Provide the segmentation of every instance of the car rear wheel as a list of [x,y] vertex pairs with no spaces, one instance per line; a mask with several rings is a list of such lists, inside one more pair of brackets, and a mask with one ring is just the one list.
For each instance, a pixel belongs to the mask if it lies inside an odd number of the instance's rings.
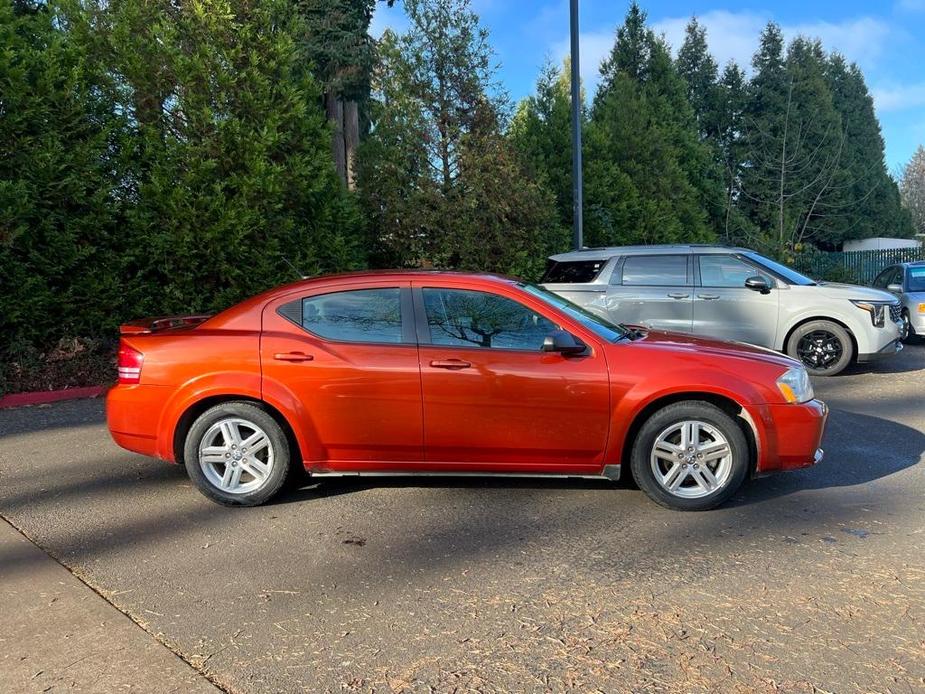
[[290,454],[286,435],[273,417],[255,405],[245,402],[227,402],[209,409],[194,422],[187,435],[184,450],[185,465],[190,477],[205,496],[221,504],[232,506],[253,506],[261,504],[273,497],[285,483],[289,471]]
[[825,320],[808,321],[794,330],[788,341],[786,350],[788,355],[800,361],[812,376],[833,376],[844,370],[852,361],[854,354],[853,346],[849,333],[839,324]]
[[631,464],[634,479],[650,498],[661,505],[676,510],[694,511],[711,509],[728,500],[739,488],[747,475],[750,461],[749,448],[743,431],[733,418],[713,404],[701,401],[685,401],[666,406],[651,416],[642,427],[633,446]]

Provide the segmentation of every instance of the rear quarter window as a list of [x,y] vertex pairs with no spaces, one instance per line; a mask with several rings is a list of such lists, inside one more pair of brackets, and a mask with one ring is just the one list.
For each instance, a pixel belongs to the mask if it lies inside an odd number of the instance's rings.
[[383,288],[350,290],[320,294],[289,303],[279,309],[279,313],[307,331],[325,339],[343,342],[397,344],[403,341],[400,288]]
[[543,283],[586,283],[593,282],[600,273],[607,261],[603,260],[557,261],[550,260],[541,281]]

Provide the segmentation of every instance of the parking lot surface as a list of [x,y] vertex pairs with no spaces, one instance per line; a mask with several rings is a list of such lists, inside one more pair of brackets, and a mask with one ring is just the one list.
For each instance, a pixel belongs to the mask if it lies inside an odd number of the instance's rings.
[[[913,344],[897,357],[815,384],[832,409],[825,441],[826,460],[813,469],[752,481],[725,507],[707,513],[676,513],[657,507],[629,484],[574,480],[403,479],[387,481],[328,480],[291,491],[274,504],[254,509],[228,509],[210,503],[193,488],[180,468],[124,452],[109,441],[100,400],[0,412],[0,515],[146,631],[223,689],[236,692],[304,691],[572,691],[913,692],[925,687],[925,347]],[[31,562],[0,547],[4,576],[31,572]],[[22,681],[22,691],[43,691],[38,681]],[[95,683],[77,678],[72,686],[93,691]]]

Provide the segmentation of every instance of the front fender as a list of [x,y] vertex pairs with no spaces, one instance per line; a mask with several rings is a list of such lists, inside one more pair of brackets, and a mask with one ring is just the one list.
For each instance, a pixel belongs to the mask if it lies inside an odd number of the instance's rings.
[[759,449],[763,448],[762,426],[756,427],[752,417],[756,409],[755,403],[767,402],[767,395],[755,384],[742,380],[741,376],[719,370],[704,373],[703,369],[679,369],[659,373],[656,381],[645,379],[630,383],[614,383],[613,402],[617,404],[614,409],[611,430],[613,434],[609,443],[605,460],[622,462],[624,452],[630,432],[636,430],[637,420],[647,409],[663,399],[677,400],[681,396],[689,395],[692,400],[704,395],[724,398],[738,405],[746,414],[746,419],[752,427]]

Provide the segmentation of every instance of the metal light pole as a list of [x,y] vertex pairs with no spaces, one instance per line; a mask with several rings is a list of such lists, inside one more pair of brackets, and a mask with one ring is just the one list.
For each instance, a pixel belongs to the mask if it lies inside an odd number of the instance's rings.
[[580,250],[583,245],[583,193],[582,160],[581,111],[581,90],[579,64],[579,39],[578,0],[570,0],[570,32],[571,76],[571,95],[573,186],[573,245],[575,250]]

